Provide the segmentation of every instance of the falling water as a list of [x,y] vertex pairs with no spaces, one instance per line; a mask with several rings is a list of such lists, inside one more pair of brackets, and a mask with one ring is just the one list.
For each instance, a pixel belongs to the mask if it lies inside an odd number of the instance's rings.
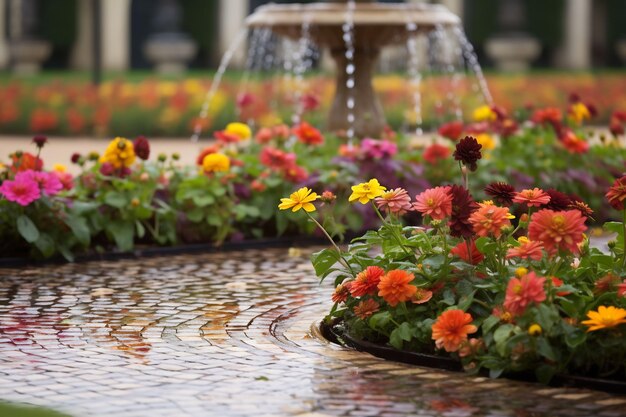
[[417,38],[417,24],[410,22],[405,26],[408,33],[407,42],[407,48],[409,57],[408,62],[408,72],[410,79],[411,90],[415,116],[415,134],[420,135],[423,133],[422,128],[422,104],[421,89],[422,75],[419,69],[419,62]]
[[436,24],[434,32],[438,48],[439,68],[442,76],[448,79],[445,86],[445,93],[446,107],[451,109],[457,119],[462,119],[462,114],[460,98],[461,96],[458,90],[461,73],[464,72],[464,62],[457,68],[455,64],[460,63],[453,58],[460,56],[462,60],[462,54],[458,45],[446,30],[442,24]]
[[235,52],[246,38],[248,31],[246,27],[240,31],[235,39],[224,54],[221,60],[217,71],[212,81],[211,86],[207,92],[199,114],[199,119],[194,126],[194,130],[193,134],[190,138],[192,142],[198,142],[202,128],[202,122],[208,115],[211,102],[218,88],[224,73]]
[[493,105],[493,99],[488,88],[487,83],[473,47],[467,38],[465,33],[461,27],[454,27],[453,31],[460,43],[460,46],[464,56],[470,69],[475,75],[478,81],[480,90],[484,98],[489,105]]
[[343,37],[345,48],[346,67],[345,68],[346,75],[348,76],[346,81],[347,93],[346,106],[348,110],[347,115],[348,128],[346,132],[349,145],[351,145],[354,138],[354,128],[355,116],[354,112],[355,102],[354,94],[355,80],[355,71],[354,56],[355,52],[354,41],[354,20],[355,0],[348,0],[346,7],[346,15],[344,24],[342,25]]
[[293,96],[294,110],[292,116],[293,125],[301,123],[301,117],[304,111],[304,105],[302,101],[303,96],[303,92],[306,88],[304,81],[304,74],[312,65],[312,43],[310,37],[310,17],[305,16],[303,20],[300,39],[298,41],[298,48],[296,49],[294,57],[295,65],[293,69],[294,73],[294,80],[296,85],[293,91]]
[[237,97],[239,98],[241,95],[247,92],[248,84],[249,79],[252,73],[265,70],[266,68],[268,56],[272,61],[274,54],[272,50],[273,44],[270,40],[272,36],[272,32],[270,28],[262,28],[258,29],[253,29],[251,33],[247,57],[245,67],[245,71],[242,77],[238,91]]

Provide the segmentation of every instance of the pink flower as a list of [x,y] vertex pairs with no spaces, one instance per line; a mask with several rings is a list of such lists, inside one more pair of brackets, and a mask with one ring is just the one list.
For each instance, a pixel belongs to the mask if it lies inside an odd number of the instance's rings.
[[521,244],[516,247],[509,248],[506,255],[506,259],[516,258],[527,259],[531,259],[537,261],[541,260],[543,256],[543,247],[540,242],[531,241],[525,237],[520,237],[517,241]]
[[22,206],[26,206],[40,198],[41,194],[38,183],[26,177],[17,178],[13,181],[9,180],[4,181],[0,187],[0,193],[9,201],[16,202]]
[[381,210],[386,210],[393,214],[402,215],[409,211],[413,210],[410,197],[407,191],[401,188],[396,188],[386,192],[381,196],[374,199],[376,206]]
[[564,249],[577,255],[580,251],[578,245],[583,241],[586,228],[585,223],[586,219],[578,210],[556,211],[546,209],[542,209],[532,215],[528,229],[528,238],[532,241],[536,241],[540,242],[549,254],[554,254],[559,250]]
[[416,210],[424,215],[428,215],[436,220],[440,220],[451,215],[452,213],[452,197],[449,192],[448,187],[437,187],[426,190],[415,197],[416,202],[412,204]]
[[397,145],[394,143],[387,140],[378,140],[369,138],[365,138],[361,143],[361,149],[365,157],[369,158],[376,159],[388,158],[394,156],[397,152]]
[[519,278],[511,278],[508,284],[505,297],[504,306],[507,311],[514,315],[520,315],[524,313],[526,309],[530,304],[539,303],[546,299],[544,287],[545,278],[536,276],[535,272],[531,272]]
[[24,178],[37,183],[41,190],[47,195],[52,196],[56,194],[63,189],[63,185],[57,175],[48,172],[28,170],[19,173],[15,176],[15,180]]
[[529,207],[538,207],[546,204],[550,202],[550,195],[538,188],[532,189],[526,189],[516,193],[513,199],[513,202],[518,203],[525,204]]

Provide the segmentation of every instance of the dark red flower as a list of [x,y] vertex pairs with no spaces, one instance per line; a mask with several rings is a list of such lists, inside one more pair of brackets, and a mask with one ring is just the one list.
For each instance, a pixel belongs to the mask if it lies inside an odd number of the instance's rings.
[[543,207],[556,211],[562,211],[568,208],[572,201],[570,197],[566,194],[559,191],[555,189],[549,189],[544,191],[550,196],[550,201]]
[[450,226],[450,234],[455,237],[469,238],[474,234],[472,225],[469,221],[469,218],[472,212],[478,208],[478,204],[473,199],[469,193],[464,187],[457,185],[453,185],[449,187],[449,192],[452,197],[452,213],[450,217],[449,228]]
[[622,176],[621,178],[616,179],[612,186],[609,189],[605,196],[612,207],[617,210],[624,210],[624,201],[626,198],[626,176]]
[[40,149],[44,147],[48,140],[46,136],[40,135],[36,135],[38,136],[33,137],[32,141]]
[[454,158],[462,163],[472,171],[475,171],[477,168],[477,162],[482,156],[480,150],[482,147],[474,137],[470,136],[466,136],[466,137],[457,143],[455,152],[454,153]]
[[71,162],[75,164],[80,160],[81,156],[80,154],[75,152],[71,156]]
[[498,203],[502,205],[509,206],[512,204],[515,193],[515,188],[507,183],[501,182],[495,182],[490,184],[485,188],[485,192],[488,196],[492,198]]
[[140,159],[145,160],[149,159],[150,151],[150,145],[148,139],[143,136],[138,136],[133,143],[135,153]]

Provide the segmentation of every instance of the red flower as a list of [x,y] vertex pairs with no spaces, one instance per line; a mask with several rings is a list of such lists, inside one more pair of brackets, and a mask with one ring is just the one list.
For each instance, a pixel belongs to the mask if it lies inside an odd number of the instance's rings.
[[586,229],[585,223],[586,219],[578,210],[556,211],[546,209],[542,209],[532,215],[528,230],[528,236],[530,240],[540,242],[549,254],[553,254],[563,249],[575,254],[579,253],[579,249],[578,245],[583,241],[583,235]]
[[473,230],[472,225],[469,220],[471,214],[478,206],[469,193],[464,187],[457,185],[453,185],[448,188],[449,192],[452,197],[452,211],[449,224],[450,230],[450,234],[454,237],[460,237],[467,238],[473,236]]
[[439,127],[438,132],[442,136],[447,138],[453,141],[458,141],[463,131],[464,127],[463,123],[460,121],[453,121],[444,124]]
[[375,300],[371,299],[366,300],[358,302],[360,303],[353,309],[355,315],[362,320],[364,320],[379,310],[380,306]]
[[296,126],[292,130],[294,135],[298,138],[300,142],[310,145],[318,145],[323,143],[324,139],[322,135],[319,130],[315,128],[306,122],[302,122]]
[[622,210],[625,208],[623,203],[626,198],[626,176],[622,176],[622,177],[615,180],[613,184],[605,195],[609,203],[614,209],[618,210]]
[[532,304],[539,303],[545,300],[546,296],[544,288],[545,278],[536,276],[535,272],[531,272],[519,278],[511,278],[507,286],[504,304],[505,309],[514,315],[519,315],[523,314],[528,306]]
[[495,182],[490,184],[485,188],[485,192],[488,196],[492,198],[498,203],[506,206],[510,206],[513,202],[513,198],[515,197],[515,191],[514,187],[506,183],[502,182]]
[[534,112],[531,118],[532,121],[537,124],[544,124],[548,123],[554,125],[560,125],[563,118],[561,110],[557,108],[545,108],[543,109],[539,109]]
[[45,109],[35,109],[31,115],[30,122],[30,130],[36,132],[40,132],[49,131],[57,127],[58,119],[56,115],[53,111]]
[[477,139],[471,136],[467,136],[456,144],[456,148],[453,154],[455,160],[459,161],[471,171],[475,171],[477,168],[477,161],[481,159],[482,157],[481,151],[482,145],[478,143]]
[[43,167],[43,161],[30,153],[26,152],[20,152],[10,155],[12,160],[12,164],[10,168],[11,172],[15,173],[24,171],[29,170],[40,171]]
[[426,148],[423,154],[423,159],[427,162],[431,164],[436,164],[439,160],[443,160],[449,157],[451,153],[451,149],[446,146],[435,143]]
[[582,138],[578,137],[574,132],[568,129],[561,129],[559,136],[560,141],[568,152],[578,154],[586,153],[589,148],[589,143]]
[[466,241],[462,241],[453,248],[451,249],[450,253],[460,258],[464,261],[468,263],[473,265],[477,265],[484,260],[484,256],[479,250],[476,245],[475,240],[472,240],[470,244]]
[[536,242],[532,241],[525,237],[518,238],[519,246],[508,249],[506,256],[507,259],[516,258],[527,259],[531,259],[537,261],[541,260],[543,256],[543,248],[540,242]]
[[349,294],[350,294],[350,290],[349,292],[351,282],[347,282],[342,284],[337,285],[337,286],[334,291],[331,298],[334,303],[342,303],[346,301]]
[[139,136],[133,141],[133,145],[135,153],[140,159],[145,160],[149,159],[150,151],[150,145],[148,139],[143,136]]
[[532,189],[526,189],[516,193],[512,201],[516,203],[526,204],[527,207],[538,207],[546,204],[550,202],[550,197],[547,193],[542,190],[538,188]]
[[353,297],[358,297],[375,293],[381,278],[385,273],[383,269],[377,266],[368,266],[364,271],[360,272],[352,282],[350,288],[350,292]]
[[270,168],[275,170],[279,170],[288,169],[294,165],[296,160],[296,155],[293,153],[287,153],[281,150],[275,148],[269,147],[265,147],[261,152],[259,159],[262,164]]
[[198,156],[196,160],[196,165],[202,166],[205,157],[210,154],[218,152],[220,148],[218,145],[210,145],[202,150]]

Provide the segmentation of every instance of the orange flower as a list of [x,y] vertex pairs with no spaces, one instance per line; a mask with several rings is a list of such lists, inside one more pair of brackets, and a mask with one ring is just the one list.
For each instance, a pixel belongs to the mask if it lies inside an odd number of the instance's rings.
[[351,284],[350,288],[350,292],[353,297],[358,297],[369,294],[373,294],[376,290],[381,278],[384,274],[384,270],[377,266],[368,266],[365,270],[359,273]]
[[450,156],[451,152],[450,148],[446,146],[440,144],[434,143],[427,147],[424,151],[422,156],[424,160],[430,164],[436,164],[440,160],[446,159]]
[[432,326],[432,339],[435,341],[437,348],[441,349],[442,347],[448,352],[457,352],[467,340],[467,335],[477,331],[477,326],[470,324],[473,320],[472,315],[461,310],[455,309],[445,311],[438,317],[436,322]]
[[381,278],[378,287],[379,290],[378,295],[382,297],[390,306],[395,307],[398,303],[408,301],[414,296],[417,291],[417,287],[409,284],[414,279],[414,275],[402,270],[391,270]]
[[485,237],[491,235],[497,238],[500,237],[503,228],[511,225],[510,219],[515,217],[510,213],[508,208],[495,206],[490,202],[484,202],[479,204],[479,208],[470,215],[469,221],[472,225],[474,232],[479,236]]
[[334,303],[342,303],[346,301],[349,294],[350,294],[350,290],[349,292],[351,282],[347,282],[342,284],[337,285],[337,286],[334,291],[331,298]]
[[507,259],[516,258],[527,259],[531,259],[537,261],[541,260],[543,256],[542,247],[541,243],[532,241],[525,237],[518,238],[519,246],[508,249],[506,256]]
[[542,209],[532,215],[528,230],[528,236],[530,240],[540,242],[549,253],[553,254],[559,250],[564,249],[576,254],[579,253],[579,245],[583,240],[586,228],[585,223],[586,219],[578,210],[556,211],[546,209]]
[[576,153],[580,154],[588,152],[589,147],[589,143],[582,138],[576,135],[573,131],[566,129],[565,128],[559,136],[561,142],[567,151],[571,153]]
[[535,272],[531,272],[519,278],[511,278],[507,286],[504,304],[505,309],[514,315],[522,315],[526,309],[530,304],[539,303],[546,299],[546,295],[544,289],[545,278],[536,276]]
[[354,307],[354,314],[362,320],[364,320],[379,310],[380,306],[375,300],[371,299],[366,299],[368,300],[361,301],[358,305]]
[[298,138],[300,142],[311,145],[318,145],[323,143],[324,139],[320,131],[315,128],[309,124],[305,122],[301,122],[299,125],[295,126],[292,130],[294,134]]
[[440,220],[451,215],[452,213],[452,196],[449,192],[448,187],[436,187],[424,191],[416,196],[413,205],[414,208],[421,213],[429,216],[436,220]]
[[516,193],[513,199],[513,202],[518,203],[525,204],[529,207],[538,207],[545,204],[549,203],[551,198],[547,193],[542,190],[538,188],[532,189],[526,189]]
[[413,297],[411,301],[414,304],[422,304],[427,302],[431,299],[433,295],[432,291],[421,288],[417,288],[417,291]]

